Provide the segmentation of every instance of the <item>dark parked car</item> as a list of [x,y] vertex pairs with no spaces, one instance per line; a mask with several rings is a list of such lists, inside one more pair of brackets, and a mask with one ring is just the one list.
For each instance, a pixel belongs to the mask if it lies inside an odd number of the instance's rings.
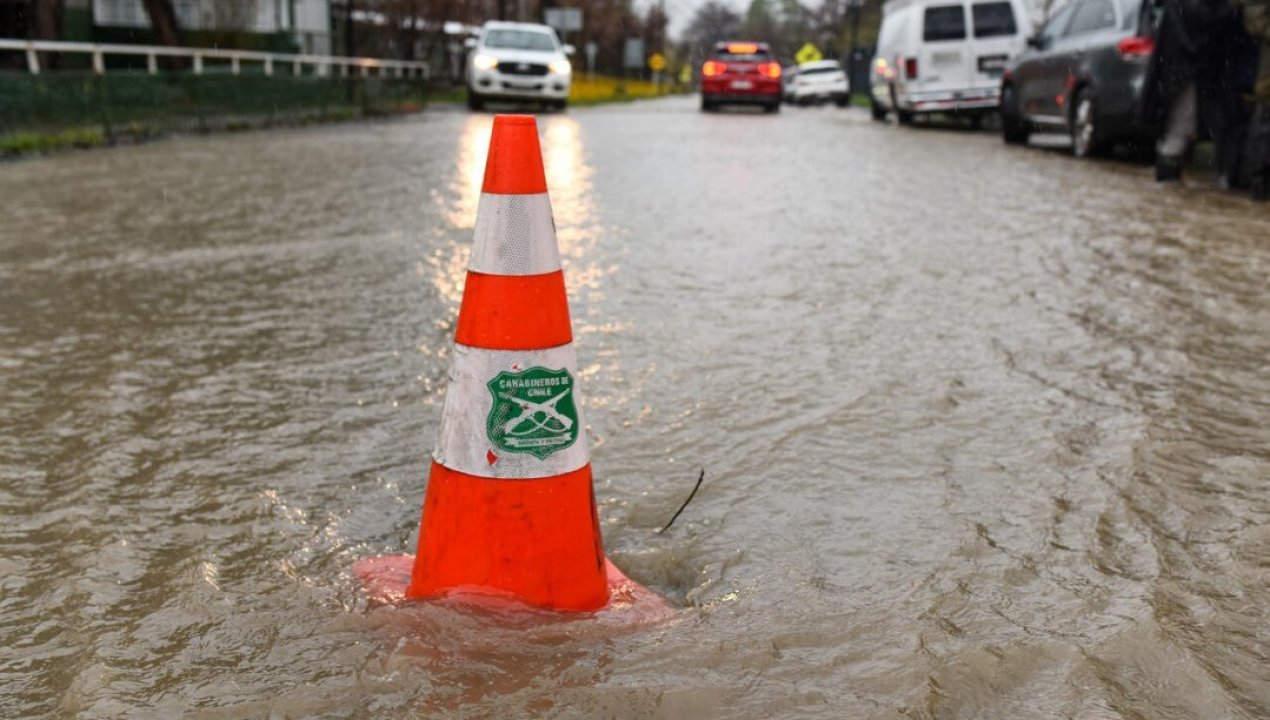
[[1029,49],[1014,60],[1003,73],[1001,114],[1004,139],[1007,143],[1025,143],[1034,129],[1066,130],[1072,137],[1073,153],[1080,158],[1106,152],[1116,142],[1151,142],[1150,132],[1141,124],[1138,111],[1147,64],[1154,45],[1153,35],[1162,11],[1161,0],[1077,0],[1059,11],[1037,34],[1028,39]]

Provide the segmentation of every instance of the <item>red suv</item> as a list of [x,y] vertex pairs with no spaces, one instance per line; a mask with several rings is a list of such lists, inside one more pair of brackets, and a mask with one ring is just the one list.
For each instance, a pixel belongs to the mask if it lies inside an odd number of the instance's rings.
[[708,112],[723,104],[758,104],[770,113],[779,112],[781,97],[781,67],[772,54],[770,48],[766,43],[746,42],[721,42],[716,45],[701,69],[702,110]]

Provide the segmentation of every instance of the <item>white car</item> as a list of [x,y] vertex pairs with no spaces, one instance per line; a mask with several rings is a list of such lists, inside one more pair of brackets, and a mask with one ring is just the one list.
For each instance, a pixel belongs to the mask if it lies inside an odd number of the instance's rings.
[[788,91],[789,101],[803,105],[832,100],[840,107],[845,106],[849,99],[847,78],[840,64],[836,61],[827,60],[800,64]]
[[976,120],[999,109],[1002,73],[1009,61],[1023,51],[1031,27],[1023,0],[890,0],[885,3],[874,62],[870,73],[871,99],[874,119],[883,120],[889,112],[894,112],[901,123],[908,124],[916,116],[934,112],[948,112],[966,115]]
[[539,102],[561,109],[566,108],[572,77],[572,67],[568,57],[575,51],[571,46],[562,44],[551,27],[538,24],[490,21],[484,25],[476,38],[468,40],[467,86],[469,107],[474,110],[482,110],[487,100],[530,101]]
[[782,99],[787,102],[793,102],[793,89],[798,70],[797,65],[791,65],[782,68]]

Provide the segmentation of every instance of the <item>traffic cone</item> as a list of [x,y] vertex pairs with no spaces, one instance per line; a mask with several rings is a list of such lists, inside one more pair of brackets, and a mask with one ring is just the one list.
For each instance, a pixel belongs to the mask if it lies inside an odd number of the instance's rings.
[[664,600],[627,576],[604,557],[598,525],[566,295],[534,117],[495,116],[469,271],[459,315],[439,443],[433,458],[422,514],[417,554],[361,558],[353,568],[373,605],[411,599],[442,599],[496,610],[527,606],[563,611],[594,611],[598,621],[639,626],[671,619],[675,613]]
[[610,603],[609,581],[598,524],[564,281],[534,117],[501,115],[495,117],[476,224],[474,243],[456,329],[455,344],[438,445],[431,467],[407,598],[430,598],[456,593],[505,594],[533,607],[580,612],[599,609]]

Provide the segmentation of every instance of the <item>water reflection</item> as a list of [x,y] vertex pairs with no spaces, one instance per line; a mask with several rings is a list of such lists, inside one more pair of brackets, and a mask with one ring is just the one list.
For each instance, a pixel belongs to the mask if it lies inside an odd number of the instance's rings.
[[[548,188],[573,316],[575,333],[580,336],[617,332],[624,329],[623,323],[602,320],[599,304],[604,298],[602,287],[604,278],[616,270],[616,265],[599,262],[595,250],[604,233],[592,187],[593,166],[588,163],[580,126],[571,117],[544,117],[539,119],[540,140]],[[432,284],[439,295],[455,313],[460,302],[478,209],[493,120],[490,115],[472,115],[466,119],[459,134],[455,166],[444,192],[434,193],[433,198],[449,231],[450,241],[437,247],[426,261],[432,270]],[[592,364],[581,369],[582,377],[598,373],[600,365]]]

